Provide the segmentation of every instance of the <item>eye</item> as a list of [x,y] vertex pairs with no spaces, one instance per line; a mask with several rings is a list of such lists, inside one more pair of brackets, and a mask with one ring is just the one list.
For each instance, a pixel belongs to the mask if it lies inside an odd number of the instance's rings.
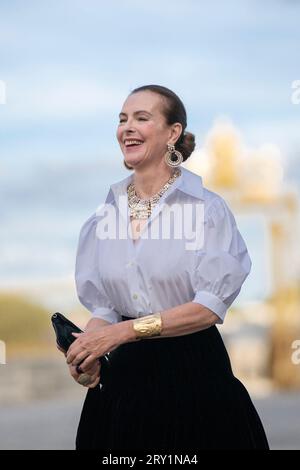
[[[141,118],[138,118],[138,120],[147,121],[147,118],[143,117],[139,117]],[[124,119],[120,119],[119,122],[120,123],[124,122],[126,120]]]

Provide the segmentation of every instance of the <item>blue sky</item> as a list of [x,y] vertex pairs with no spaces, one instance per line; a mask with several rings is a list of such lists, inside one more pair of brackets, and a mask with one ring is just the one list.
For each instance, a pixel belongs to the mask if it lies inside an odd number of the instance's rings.
[[122,157],[115,135],[119,112],[126,97],[134,87],[152,83],[164,85],[174,90],[185,103],[188,115],[188,129],[196,135],[197,147],[201,147],[206,134],[218,115],[227,115],[241,131],[246,143],[252,146],[259,146],[266,142],[279,144],[291,175],[300,179],[299,165],[300,133],[300,107],[291,103],[291,83],[299,78],[300,3],[296,1],[257,1],[233,0],[217,1],[177,0],[151,1],[42,0],[3,0],[0,4],[0,80],[6,81],[7,103],[0,106],[0,212],[3,223],[0,232],[2,264],[0,278],[14,278],[30,272],[32,276],[66,274],[72,270],[78,230],[85,219],[103,200],[110,184],[128,175],[122,164]]
[[123,101],[132,88],[147,83],[159,83],[170,87],[181,96],[187,108],[190,128],[197,134],[199,143],[217,114],[228,114],[246,133],[249,141],[257,142],[262,136],[260,128],[271,137],[288,145],[294,138],[295,127],[299,122],[300,108],[290,103],[291,82],[299,77],[299,30],[300,4],[290,1],[219,1],[203,2],[195,0],[180,1],[114,1],[110,2],[86,0],[78,1],[18,1],[0,2],[0,32],[1,78],[7,85],[7,105],[1,107],[1,147],[18,157],[20,148],[28,150],[28,158],[36,161],[35,153],[42,151],[47,157],[56,158],[52,153],[72,151],[72,157],[82,151],[104,158],[105,151],[119,151],[114,135],[118,112]]

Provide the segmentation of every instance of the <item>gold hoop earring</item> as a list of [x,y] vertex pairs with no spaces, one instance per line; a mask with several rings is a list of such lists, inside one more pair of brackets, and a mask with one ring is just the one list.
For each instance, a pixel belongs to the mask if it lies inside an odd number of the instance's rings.
[[165,163],[171,167],[175,167],[179,166],[182,162],[183,161],[183,157],[181,153],[177,150],[175,150],[175,146],[171,144],[167,144],[168,150],[165,155]]

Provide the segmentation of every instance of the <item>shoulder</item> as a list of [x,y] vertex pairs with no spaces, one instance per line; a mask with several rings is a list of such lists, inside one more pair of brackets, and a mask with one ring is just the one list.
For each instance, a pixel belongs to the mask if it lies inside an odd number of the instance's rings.
[[222,196],[215,192],[210,190],[205,187],[203,187],[203,200],[207,211],[214,210],[222,209],[223,208],[228,207],[227,204]]
[[189,170],[184,167],[182,169],[183,173],[183,177],[180,183],[179,188],[185,193],[194,197],[204,203],[204,208],[205,212],[210,211],[217,210],[221,211],[227,209],[228,206],[223,197],[215,192],[208,189],[203,184],[202,176]]
[[94,211],[82,224],[80,228],[79,237],[82,242],[85,239],[89,238],[94,234],[97,224],[98,220],[97,211]]
[[229,205],[222,196],[215,192],[207,189],[208,188],[203,188],[203,195],[206,219],[211,221],[212,223],[217,224],[217,223],[225,220],[229,221],[233,225],[237,224],[236,223],[233,213]]

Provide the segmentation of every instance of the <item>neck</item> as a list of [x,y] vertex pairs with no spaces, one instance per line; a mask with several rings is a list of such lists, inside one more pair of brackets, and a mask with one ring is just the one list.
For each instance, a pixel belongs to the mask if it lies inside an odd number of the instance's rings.
[[174,169],[167,166],[164,164],[156,167],[151,167],[144,169],[135,169],[133,179],[135,187],[136,194],[142,199],[149,199],[159,191],[174,173]]

